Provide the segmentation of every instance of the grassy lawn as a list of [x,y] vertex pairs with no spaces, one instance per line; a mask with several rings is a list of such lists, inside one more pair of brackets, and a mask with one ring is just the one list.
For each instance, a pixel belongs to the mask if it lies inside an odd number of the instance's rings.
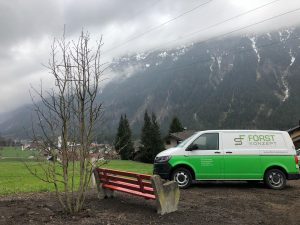
[[0,150],[0,157],[5,158],[28,158],[30,156],[34,156],[38,154],[38,152],[37,151],[27,150],[22,151],[20,147],[1,147]]
[[[41,192],[52,191],[54,190],[51,184],[45,183],[41,181],[29,173],[23,162],[13,161],[0,160],[0,196],[5,195],[23,192]],[[153,166],[152,164],[147,164],[138,162],[121,160],[112,160],[107,164],[101,167],[128,171],[141,173],[152,174],[152,170]],[[27,162],[31,167],[35,167],[39,169],[36,162]]]
[[104,168],[116,169],[121,170],[134,172],[146,174],[152,174],[153,166],[152,164],[148,164],[139,162],[123,160],[112,160],[108,164],[101,166]]

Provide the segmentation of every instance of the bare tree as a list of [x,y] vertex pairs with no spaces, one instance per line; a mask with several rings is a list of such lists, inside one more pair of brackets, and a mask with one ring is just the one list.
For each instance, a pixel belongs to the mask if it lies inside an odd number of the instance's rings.
[[[103,111],[103,107],[98,98],[99,86],[103,80],[104,65],[101,62],[101,56],[100,52],[102,45],[102,37],[94,47],[90,47],[90,34],[83,31],[77,41],[67,41],[64,35],[60,40],[54,40],[51,50],[50,58],[47,67],[55,81],[55,87],[49,90],[44,90],[42,84],[39,90],[33,87],[31,94],[35,109],[38,126],[33,125],[34,141],[44,153],[52,156],[52,161],[38,163],[43,173],[28,166],[28,169],[36,176],[42,180],[54,185],[57,197],[64,211],[71,213],[76,213],[82,209],[94,165],[89,158],[90,145],[95,138],[95,131],[96,125],[100,123]],[[38,100],[34,99],[38,96]]]

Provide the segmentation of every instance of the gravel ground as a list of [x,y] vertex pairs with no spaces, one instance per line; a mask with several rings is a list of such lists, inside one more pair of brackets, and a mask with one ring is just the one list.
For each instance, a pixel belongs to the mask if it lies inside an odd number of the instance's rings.
[[255,224],[300,224],[300,180],[298,181],[289,181],[286,190],[277,191],[268,189],[262,184],[253,185],[242,182],[219,182],[199,183],[186,190],[181,190],[180,202],[178,211],[173,213],[162,216],[156,214],[154,201],[144,199],[121,193],[117,193],[115,198],[101,200],[97,199],[97,195],[95,190],[91,190],[88,195],[84,211],[75,216],[65,215],[61,212],[53,194],[54,193],[32,193],[22,194],[0,197],[0,224],[51,224],[55,225],[62,224],[150,224]]

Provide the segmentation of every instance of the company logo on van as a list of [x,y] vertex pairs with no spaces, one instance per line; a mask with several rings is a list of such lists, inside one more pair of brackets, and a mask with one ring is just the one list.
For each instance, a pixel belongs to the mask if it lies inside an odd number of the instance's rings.
[[239,135],[239,137],[238,138],[234,138],[235,144],[236,145],[242,145],[243,143],[243,142],[245,135]]
[[247,135],[239,135],[239,137],[235,138],[234,139],[235,145],[243,145],[245,140],[246,141],[247,141],[249,145],[258,145],[256,146],[263,145],[276,145],[275,139],[275,135],[264,135],[251,134]]

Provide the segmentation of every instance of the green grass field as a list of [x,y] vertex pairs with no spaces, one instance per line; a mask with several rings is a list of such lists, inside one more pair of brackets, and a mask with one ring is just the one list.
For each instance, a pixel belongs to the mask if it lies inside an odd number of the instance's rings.
[[[44,192],[53,191],[54,189],[51,184],[46,183],[40,180],[34,176],[30,174],[26,167],[24,163],[19,161],[12,161],[0,160],[0,196],[5,195],[24,192]],[[102,167],[121,170],[141,173],[150,174],[152,173],[153,165],[138,162],[121,160],[113,160],[108,162],[108,164],[102,166]],[[37,162],[28,162],[27,160],[27,164],[33,168],[40,170]]]
[[31,156],[35,156],[39,153],[37,151],[27,150],[22,151],[20,147],[0,147],[0,157],[2,158],[9,159],[13,158],[17,159],[24,158],[26,159]]
[[153,170],[153,165],[139,162],[122,160],[113,160],[108,163],[108,164],[101,166],[105,168],[116,169],[121,170],[134,172],[146,174],[152,174]]

